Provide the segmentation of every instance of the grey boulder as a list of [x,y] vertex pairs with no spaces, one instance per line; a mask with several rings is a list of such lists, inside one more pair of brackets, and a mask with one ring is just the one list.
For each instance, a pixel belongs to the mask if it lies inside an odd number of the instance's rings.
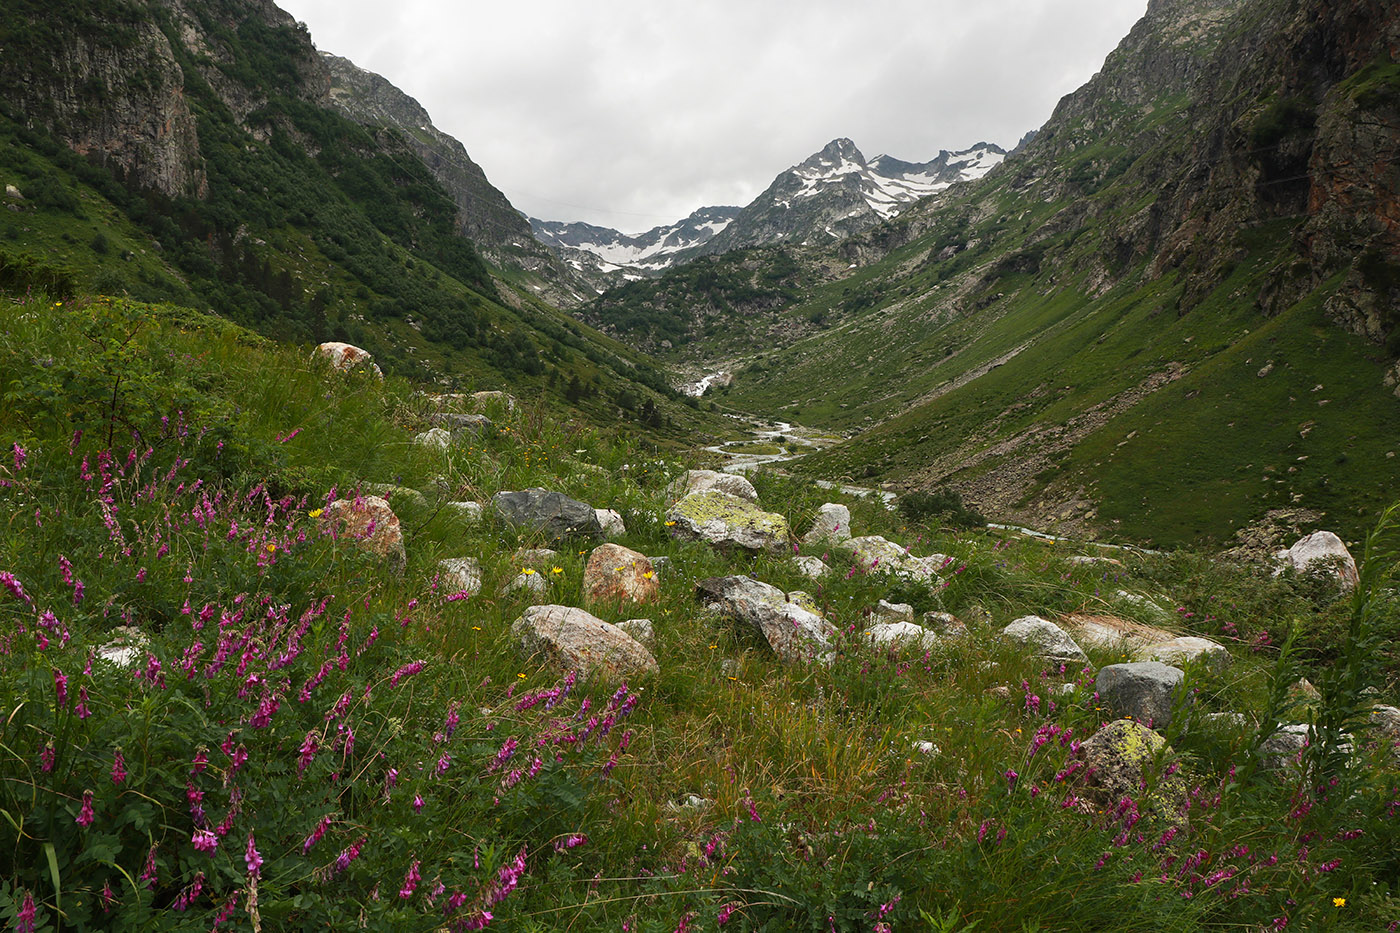
[[521,491],[502,491],[493,496],[492,503],[498,515],[507,523],[520,529],[541,532],[551,540],[574,536],[599,538],[603,531],[594,507],[561,493],[536,487]]
[[1171,724],[1174,706],[1182,687],[1185,675],[1180,669],[1155,661],[1147,661],[1110,665],[1103,668],[1097,674],[1095,686],[1101,700],[1118,715],[1135,719],[1151,728],[1163,728]]

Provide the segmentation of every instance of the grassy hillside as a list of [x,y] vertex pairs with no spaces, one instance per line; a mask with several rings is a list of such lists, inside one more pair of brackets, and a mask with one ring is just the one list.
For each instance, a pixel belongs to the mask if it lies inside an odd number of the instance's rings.
[[[389,130],[372,131],[322,106],[313,85],[321,63],[304,32],[238,0],[185,8],[115,0],[102,6],[22,4],[0,16],[0,36],[16,54],[0,72],[11,99],[0,108],[0,184],[14,188],[0,210],[0,290],[13,296],[42,292],[58,298],[93,293],[205,308],[274,339],[307,342],[341,340],[365,347],[388,372],[456,388],[511,386],[516,395],[565,397],[601,421],[630,417],[642,428],[679,436],[704,427],[704,416],[684,406],[651,360],[587,327],[510,284],[481,260],[471,241],[460,235],[456,206],[403,139]],[[140,73],[94,71],[74,92],[86,106],[73,114],[33,98],[35,87],[67,88],[85,50],[95,61],[136,61],[164,50],[181,82],[170,98],[192,113],[199,151],[188,158],[204,181],[202,190],[166,194],[120,164],[120,152],[77,153],[104,111],[159,119],[173,103],[152,98]],[[43,53],[55,41],[64,52]]]
[[[1372,558],[1359,603],[1339,598],[1334,584],[1194,556],[1112,552],[1118,563],[1073,563],[1074,546],[903,524],[876,502],[846,496],[856,529],[949,557],[932,583],[902,582],[829,551],[830,575],[807,582],[784,555],[749,557],[671,538],[662,488],[681,466],[639,446],[632,432],[603,433],[542,404],[490,410],[497,426],[439,452],[411,443],[431,404],[402,380],[337,375],[305,356],[200,312],[117,300],[0,302],[0,499],[6,519],[1,537],[0,800],[8,835],[0,862],[0,916],[19,929],[368,928],[872,930],[1193,930],[1218,924],[1371,931],[1397,921],[1392,739],[1364,733],[1335,787],[1296,770],[1261,771],[1260,744],[1276,719],[1327,722],[1366,703],[1357,683],[1395,695],[1393,553]],[[625,515],[624,545],[664,559],[656,603],[591,606],[606,622],[649,616],[660,674],[624,684],[578,678],[519,654],[508,629],[531,598],[501,588],[526,569],[548,581],[542,600],[577,606],[589,541],[565,541],[551,558],[516,551],[549,543],[486,517],[479,524],[443,504],[533,485],[553,487]],[[1040,662],[995,636],[1014,617],[1088,611],[1219,638],[1235,658],[1223,673],[1188,669],[1195,713],[1241,711],[1239,724],[1180,714],[1141,788],[1112,799],[1084,782],[1078,747],[1112,717],[1094,691],[1094,671],[1122,656],[1090,647],[1088,666]],[[788,663],[695,600],[697,580],[746,573],[791,591],[802,587],[841,633],[831,663]],[[398,574],[323,523],[328,501],[387,483],[406,541],[407,567]],[[873,648],[860,637],[879,598],[957,614],[970,630],[926,650]],[[781,476],[756,476],[760,499],[804,532],[827,492]],[[477,557],[483,586],[468,598],[444,585],[438,559]],[[1304,672],[1323,687],[1321,706],[1290,706],[1285,688]],[[131,660],[107,660],[115,643],[133,646]]]

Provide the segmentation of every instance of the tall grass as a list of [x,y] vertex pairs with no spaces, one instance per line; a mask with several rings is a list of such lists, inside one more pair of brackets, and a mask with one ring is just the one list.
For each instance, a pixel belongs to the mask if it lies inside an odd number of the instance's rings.
[[[0,816],[0,919],[19,929],[249,928],[496,929],[1009,930],[1384,929],[1395,922],[1397,783],[1389,738],[1363,730],[1348,712],[1395,693],[1387,637],[1396,618],[1383,551],[1368,556],[1360,604],[1296,574],[1275,578],[1209,556],[1120,554],[1120,564],[1073,564],[1075,548],[974,531],[908,527],[881,505],[773,475],[755,477],[763,504],[802,530],[833,495],[851,506],[856,529],[951,558],[932,582],[904,582],[821,548],[833,572],[810,582],[782,555],[727,554],[670,538],[662,489],[683,465],[661,460],[640,437],[571,423],[545,407],[491,408],[492,426],[438,451],[412,443],[435,404],[406,384],[339,377],[308,358],[187,311],[96,301],[0,306],[0,572]],[[667,560],[657,603],[595,608],[605,621],[651,618],[661,675],[625,685],[582,680],[520,657],[508,630],[530,598],[502,590],[528,564],[548,579],[544,601],[579,605],[589,541],[550,542],[487,517],[475,525],[443,504],[539,484],[625,514],[624,545]],[[1221,640],[1235,657],[1225,673],[1190,670],[1191,706],[1139,793],[1112,800],[1084,780],[1079,747],[1111,714],[1093,694],[1093,670],[1122,656],[1093,648],[1087,667],[1040,662],[994,636],[1016,616],[1104,612]],[[805,589],[840,632],[830,664],[793,665],[695,600],[697,579],[750,573],[787,591]],[[312,514],[371,482],[418,490],[389,496],[407,534],[408,567],[395,575]],[[970,631],[927,650],[874,648],[859,636],[882,597],[961,615]],[[1252,767],[1256,722],[1276,714],[1349,734],[1322,763],[1268,772]],[[436,561],[463,555],[481,560],[483,587],[468,598],[446,592]],[[1325,688],[1314,713],[1278,703],[1294,665]],[[1328,648],[1361,605],[1361,638]],[[130,661],[104,661],[101,653],[119,641],[137,646]],[[1203,713],[1230,711],[1245,719],[1205,726]],[[542,545],[557,551],[546,563],[517,551]],[[1278,664],[1290,628],[1299,649]]]

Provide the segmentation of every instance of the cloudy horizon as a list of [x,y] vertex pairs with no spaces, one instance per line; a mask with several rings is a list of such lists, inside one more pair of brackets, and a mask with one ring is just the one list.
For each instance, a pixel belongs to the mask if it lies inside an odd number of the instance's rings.
[[278,4],[307,25],[316,46],[381,75],[425,106],[437,128],[455,137],[516,208],[541,219],[588,222],[633,233],[675,221],[703,206],[748,204],[780,173],[840,137],[850,137],[868,159],[883,153],[914,163],[985,141],[1009,149],[1049,117],[1057,100],[1089,79],[1146,8],[1148,0],[883,0],[859,6],[836,0],[723,0],[676,6],[631,0],[536,0],[524,3],[462,6],[441,0],[399,0],[391,18],[368,0],[278,0]]

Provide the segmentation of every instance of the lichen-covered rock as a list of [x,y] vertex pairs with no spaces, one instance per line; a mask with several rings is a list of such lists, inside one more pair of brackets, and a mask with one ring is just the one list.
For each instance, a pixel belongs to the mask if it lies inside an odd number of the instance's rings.
[[447,594],[463,593],[474,595],[480,591],[482,583],[480,563],[476,558],[468,557],[442,559],[438,563],[442,577],[442,587]]
[[820,506],[812,527],[802,539],[804,546],[814,547],[838,544],[851,538],[850,525],[851,519],[849,509],[842,504],[827,503]]
[[870,626],[860,636],[875,646],[893,646],[897,647],[914,646],[927,650],[936,646],[940,640],[936,634],[910,621],[896,621],[892,622],[880,622]]
[[511,627],[511,635],[517,642],[523,657],[539,659],[564,671],[578,670],[586,677],[595,675],[612,681],[659,673],[659,667],[654,657],[643,645],[616,626],[601,620],[579,608],[557,605],[528,607]]
[[928,557],[915,557],[906,549],[878,535],[856,537],[839,543],[840,549],[850,551],[854,564],[866,573],[891,573],[903,579],[922,581],[935,580],[938,571],[947,559],[942,555],[932,555]]
[[477,435],[494,424],[490,419],[483,415],[452,412],[439,412],[429,415],[429,422],[443,429],[449,430],[452,436]]
[[1354,559],[1342,540],[1335,534],[1329,531],[1318,531],[1304,537],[1287,550],[1277,552],[1274,556],[1280,567],[1291,567],[1301,573],[1323,573],[1335,575],[1343,592],[1349,591],[1359,583],[1358,570]]
[[902,622],[913,623],[914,617],[914,610],[912,605],[901,603],[893,604],[881,598],[871,612],[872,621],[881,622]]
[[371,354],[359,347],[344,342],[326,342],[318,345],[315,352],[330,361],[332,368],[339,372],[348,373],[361,371],[371,373],[380,379],[384,378],[382,372],[374,362]]
[[670,484],[666,490],[667,502],[675,502],[695,493],[718,491],[747,500],[756,504],[758,500],[758,494],[748,479],[740,475],[708,470],[688,470]]
[[1184,671],[1155,661],[1146,661],[1111,665],[1101,668],[1096,677],[1095,686],[1104,704],[1121,716],[1135,719],[1153,728],[1166,728],[1172,720],[1173,706],[1184,681]]
[[415,507],[426,507],[428,503],[426,496],[419,490],[397,484],[385,483],[369,483],[363,485],[362,492],[378,496],[393,505],[405,503],[409,503]]
[[1037,616],[1025,616],[1015,620],[1002,629],[1002,637],[1031,648],[1034,657],[1077,663],[1087,662],[1087,656],[1071,636],[1052,622]]
[[596,516],[602,529],[603,535],[610,539],[626,535],[626,527],[621,514],[615,509],[595,509]]
[[445,503],[445,508],[458,519],[469,524],[475,524],[482,520],[484,513],[484,506],[480,503],[472,501],[456,501]]
[[752,501],[717,490],[689,494],[674,505],[666,512],[672,536],[684,540],[699,540],[720,548],[735,547],[751,551],[781,552],[787,549],[790,534],[788,523],[782,515],[761,511]]
[[787,601],[817,615],[821,614],[820,607],[813,596],[805,591],[795,590],[786,593]]
[[526,568],[501,588],[502,595],[525,594],[533,598],[540,597],[547,591],[549,584],[546,574],[531,568]]
[[352,540],[361,548],[385,560],[395,572],[402,572],[406,565],[406,554],[400,522],[386,500],[372,495],[349,499],[337,499],[324,509],[320,519],[322,529],[339,538]]
[[551,540],[574,536],[580,536],[597,538],[602,536],[602,527],[592,506],[558,492],[536,487],[521,491],[502,491],[493,496],[492,505],[503,521],[520,529],[539,532]]
[[618,623],[618,627],[654,654],[656,641],[654,627],[652,620],[643,618],[629,619]]
[[619,604],[624,602],[641,603],[654,602],[659,596],[659,588],[651,561],[643,554],[613,543],[606,543],[594,549],[587,561],[583,576],[583,591],[585,602]]
[[796,556],[791,559],[798,572],[809,579],[816,580],[828,573],[830,569],[820,558],[808,556]]
[[451,435],[445,428],[433,428],[416,435],[412,441],[416,445],[439,450],[446,450],[451,444]]
[[1135,660],[1146,661],[1153,660],[1176,666],[1197,662],[1214,671],[1222,671],[1232,663],[1232,657],[1225,647],[1211,640],[1195,636],[1182,636],[1164,642],[1142,646],[1135,651]]
[[1098,791],[1102,800],[1114,804],[1125,798],[1136,799],[1140,796],[1143,783],[1156,763],[1170,754],[1170,748],[1161,736],[1140,723],[1120,718],[1106,725],[1080,744],[1080,755],[1085,764],[1085,783]]
[[729,576],[704,579],[697,584],[697,597],[703,602],[725,615],[757,631],[781,659],[788,661],[825,660],[831,656],[830,640],[835,636],[835,629],[819,615],[788,601],[782,590],[745,576]]
[[550,568],[559,556],[557,551],[547,548],[519,548],[513,555],[513,560],[522,568],[532,568],[543,569]]

